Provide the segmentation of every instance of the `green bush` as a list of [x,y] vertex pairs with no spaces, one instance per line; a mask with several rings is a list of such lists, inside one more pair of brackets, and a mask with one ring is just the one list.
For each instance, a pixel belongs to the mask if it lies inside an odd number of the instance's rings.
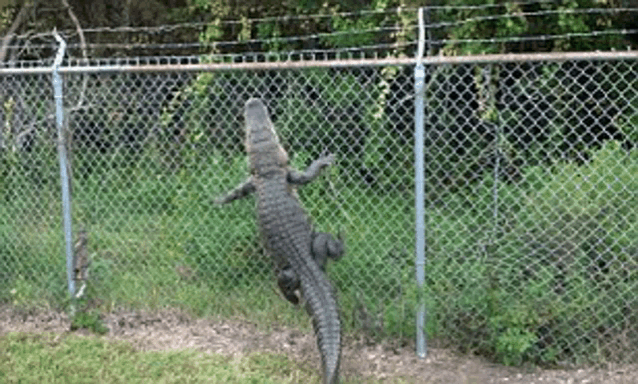
[[[428,283],[425,294],[431,304],[428,328],[430,334],[475,351],[493,356],[505,364],[519,364],[525,361],[550,363],[619,360],[631,358],[631,350],[625,346],[638,343],[638,301],[635,296],[638,274],[636,254],[638,247],[638,223],[636,193],[638,186],[638,151],[627,152],[612,140],[593,153],[586,165],[561,164],[549,169],[535,167],[528,169],[520,185],[502,185],[497,192],[498,201],[507,201],[507,196],[515,196],[520,204],[498,205],[498,232],[491,233],[489,223],[496,213],[486,205],[484,211],[457,215],[458,211],[446,212],[434,217],[431,226],[442,231],[433,235],[427,269]],[[494,197],[486,187],[482,195]],[[487,234],[475,233],[477,225]]]

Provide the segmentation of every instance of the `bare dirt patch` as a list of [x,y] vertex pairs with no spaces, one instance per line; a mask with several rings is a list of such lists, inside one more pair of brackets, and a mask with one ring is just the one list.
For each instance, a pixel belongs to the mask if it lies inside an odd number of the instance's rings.
[[[590,368],[550,370],[535,368],[517,368],[500,366],[473,356],[463,356],[444,349],[430,349],[427,359],[417,359],[412,346],[398,347],[387,344],[370,345],[356,340],[346,340],[343,354],[342,373],[347,378],[374,378],[386,383],[399,382],[437,384],[505,383],[524,384],[586,384],[623,384],[638,383],[638,366],[609,367],[605,369]],[[109,331],[106,336],[88,336],[129,342],[141,350],[157,350],[195,349],[203,352],[234,356],[239,356],[255,352],[271,352],[285,354],[302,365],[319,366],[319,359],[313,334],[283,327],[275,327],[266,333],[253,324],[235,320],[197,319],[176,311],[157,312],[120,312],[107,315],[104,319]],[[23,311],[8,307],[0,307],[0,337],[9,332],[50,332],[62,334],[69,332],[70,322],[66,314],[54,311]]]

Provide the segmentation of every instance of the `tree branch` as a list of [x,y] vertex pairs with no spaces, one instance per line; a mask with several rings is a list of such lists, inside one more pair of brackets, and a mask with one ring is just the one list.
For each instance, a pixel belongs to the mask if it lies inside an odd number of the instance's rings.
[[[69,4],[67,0],[61,0],[62,4],[67,10],[69,16],[75,25],[80,41],[80,46],[83,57],[86,65],[87,57],[87,53],[85,36],[80,23],[78,19]],[[83,104],[87,82],[88,77],[85,76],[80,94],[77,105],[79,107]]]
[[81,49],[83,58],[86,59],[87,57],[86,42],[84,34],[79,21],[69,4],[67,0],[60,0],[67,11],[76,28],[76,30],[79,36]]
[[7,54],[8,47],[16,32],[27,16],[27,12],[30,7],[25,0],[22,7],[16,16],[11,26],[2,40],[0,47],[0,62],[4,62]]
[[[78,19],[69,4],[67,0],[61,0],[61,2],[66,9],[71,19],[75,25],[80,41],[81,52],[84,60],[85,65],[87,62],[87,53],[85,36]],[[67,137],[67,146],[69,157],[69,161],[67,162],[68,172],[72,180],[72,173],[73,169],[71,165],[72,163],[73,144],[72,140],[73,136],[71,132],[67,128],[65,133]],[[80,92],[77,102],[76,109],[82,108],[88,81],[88,76],[85,74],[83,78],[82,86]]]

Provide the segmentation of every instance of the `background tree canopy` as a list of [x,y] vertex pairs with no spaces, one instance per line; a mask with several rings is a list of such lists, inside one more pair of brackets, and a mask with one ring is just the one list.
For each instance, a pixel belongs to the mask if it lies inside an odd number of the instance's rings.
[[[415,39],[416,7],[429,6],[426,16],[430,25],[431,53],[459,54],[478,53],[625,49],[638,43],[638,16],[626,10],[638,7],[638,0],[573,0],[520,2],[463,0],[441,1],[385,0],[359,1],[303,1],[295,2],[264,0],[260,1],[196,0],[97,0],[89,2],[77,0],[42,1],[37,0],[7,1],[0,2],[0,33],[6,36],[2,41],[3,51],[1,61],[38,58],[27,46],[50,41],[42,35],[55,28],[65,31],[73,44],[85,38],[92,57],[164,55],[213,53],[264,52],[302,50],[320,50],[397,43]],[[397,55],[413,55],[414,46],[399,46],[387,49]],[[593,37],[575,35],[625,29],[626,33],[607,33]],[[223,42],[233,43],[213,46],[192,43]],[[563,37],[531,39],[535,36],[569,36]],[[159,44],[171,44],[173,49],[158,48]],[[146,30],[134,29],[140,27],[158,27]],[[373,12],[391,9],[395,12]],[[188,26],[174,27],[184,23],[192,24]],[[305,38],[286,39],[301,36]]]

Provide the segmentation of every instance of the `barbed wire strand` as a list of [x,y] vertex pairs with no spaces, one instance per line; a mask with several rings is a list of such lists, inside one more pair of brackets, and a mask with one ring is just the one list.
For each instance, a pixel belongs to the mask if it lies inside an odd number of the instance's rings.
[[[381,27],[362,30],[326,32],[304,35],[241,40],[182,43],[90,43],[85,46],[93,50],[102,48],[109,49],[140,49],[153,50],[219,48],[227,48],[235,46],[262,44],[278,44],[370,34],[396,34],[401,33],[409,39],[410,33],[416,30],[416,25],[405,24],[400,26]],[[562,14],[584,14],[630,12],[638,12],[638,8],[590,8],[586,9],[550,10],[531,12],[520,12],[512,14],[480,16],[453,22],[441,22],[429,24],[428,29],[458,26],[468,23],[520,17],[538,17]],[[616,29],[614,30],[598,31],[517,37],[518,36],[477,39],[440,39],[433,42],[438,45],[452,43],[493,43],[554,40],[558,39],[581,38],[615,35],[629,35],[637,32],[632,29]],[[475,6],[439,6],[435,8],[479,9],[493,8],[496,4]],[[377,49],[389,45],[376,44],[372,45],[344,48],[340,50],[354,50]],[[32,33],[23,34],[31,39],[42,39],[52,36],[50,32],[36,34]],[[52,44],[28,44],[28,49],[52,49]],[[132,30],[147,30],[156,27],[143,27],[137,28],[121,27],[113,30],[125,31]],[[9,45],[10,49],[24,49],[26,45]],[[314,50],[312,52],[335,52],[340,49]],[[71,31],[65,37],[70,41],[77,31]],[[531,1],[517,4],[549,3],[545,1]],[[69,49],[81,48],[80,44],[69,44]],[[390,13],[387,11],[370,11],[366,13]],[[340,13],[346,15],[355,15],[363,12]],[[158,28],[172,28],[176,25],[166,25]],[[255,20],[275,20],[275,18],[252,19]],[[203,25],[208,23],[189,23],[190,25],[197,24]],[[406,9],[395,8],[391,11],[404,10]],[[400,47],[401,45],[391,44],[392,47]],[[317,15],[322,17],[333,15]]]
[[[212,26],[216,23],[219,25],[234,25],[248,23],[281,22],[294,21],[316,20],[337,17],[348,17],[372,15],[385,15],[414,12],[416,14],[418,7],[396,7],[394,8],[379,10],[364,10],[348,12],[338,12],[327,14],[293,15],[285,16],[278,16],[258,18],[252,18],[244,20],[222,20],[203,22],[194,22],[180,23],[157,26],[139,26],[103,27],[83,28],[84,34],[97,33],[129,33],[142,32],[155,34],[159,33],[172,32],[179,29],[189,29],[202,28]],[[501,8],[512,4],[521,6],[539,4],[553,4],[554,0],[530,0],[505,4],[457,5],[428,6],[423,7],[432,10],[481,10],[493,8]],[[74,29],[60,31],[61,34],[70,35],[77,33]],[[14,36],[19,39],[27,37],[30,34],[27,33]]]
[[[478,39],[439,39],[432,42],[437,45],[463,43],[467,44],[496,43],[509,43],[536,41],[545,41],[563,39],[598,37],[614,35],[623,36],[638,33],[638,29],[615,29],[575,33],[569,33],[549,35],[521,36],[501,37]],[[245,44],[253,44],[258,42],[267,43],[272,43],[277,41],[265,39],[257,39],[243,42],[232,41],[212,42],[180,43],[150,44],[146,43],[95,43],[87,44],[87,48],[94,49],[125,49],[168,50],[214,48]],[[359,51],[377,49],[386,47],[397,48],[415,45],[415,40],[402,43],[396,43],[363,45],[355,47],[346,47],[331,49],[305,50],[297,50],[289,52],[305,53],[312,52],[333,52],[358,50]],[[48,44],[34,44],[29,46],[30,49],[51,49],[54,45]],[[250,55],[260,53],[270,53],[277,54],[286,52],[254,51],[244,53]],[[80,44],[68,43],[68,49],[80,48]],[[10,49],[22,49],[24,46],[9,45]],[[290,40],[303,40],[303,37],[291,37]],[[308,39],[316,38],[316,35],[310,35]],[[234,55],[242,55],[243,53],[231,54]]]
[[638,33],[638,29],[623,29],[619,30],[613,30],[593,31],[585,33],[568,33],[557,35],[542,35],[534,36],[512,37],[481,39],[442,39],[432,42],[438,44],[459,43],[497,43],[538,41],[542,41],[575,38],[581,38],[605,36],[617,34],[618,35],[626,35]]
[[502,19],[507,19],[525,17],[534,17],[555,15],[562,14],[600,14],[607,13],[630,12],[638,12],[638,8],[615,8],[611,9],[603,8],[591,8],[587,9],[555,10],[550,10],[530,12],[519,12],[511,14],[479,16],[452,22],[439,22],[427,25],[426,28],[430,28],[432,29],[459,26],[473,22],[492,21]]
[[[435,10],[478,10],[494,8],[499,8],[506,7],[510,5],[520,5],[527,6],[525,5],[545,4],[549,4],[560,5],[554,0],[530,0],[528,1],[523,1],[507,3],[491,4],[467,5],[433,5],[423,6],[424,9]],[[417,8],[413,8],[416,10]]]
[[[638,8],[589,8],[585,9],[575,9],[547,10],[528,12],[520,12],[507,14],[478,16],[453,22],[439,22],[426,25],[427,28],[440,28],[458,26],[473,22],[490,21],[513,18],[546,16],[564,14],[607,14],[623,12],[638,12]],[[245,21],[234,20],[222,21],[217,25],[213,22],[185,23],[168,25],[153,27],[103,27],[82,29],[86,33],[122,33],[145,32],[151,33],[172,32],[181,28],[199,28],[232,24],[261,22],[271,20],[267,18],[249,19]],[[432,6],[425,8],[434,9],[465,9],[472,10],[490,8],[487,6],[468,6],[464,7],[458,6]],[[417,12],[418,8],[403,8],[401,12]],[[68,30],[64,32],[67,36],[72,36],[78,33],[73,30]],[[291,17],[290,20],[294,19],[303,20],[304,18],[300,16],[298,17]],[[287,20],[288,16],[277,19],[273,18],[272,20]],[[317,17],[330,17],[333,15],[317,15]],[[514,3],[512,4],[522,5],[527,3]],[[389,14],[394,12],[383,12]],[[491,5],[492,8],[497,5]],[[416,25],[416,18],[414,22]]]
[[[386,27],[349,31],[339,31],[304,35],[283,37],[277,37],[258,39],[236,40],[202,42],[184,43],[167,43],[163,44],[133,43],[89,43],[86,47],[94,48],[105,47],[103,46],[116,47],[128,46],[135,47],[151,47],[157,49],[162,49],[158,47],[182,48],[231,46],[251,44],[263,44],[286,43],[302,41],[307,40],[324,39],[336,37],[352,36],[379,33],[403,32],[416,29],[416,25],[411,27],[394,26],[392,27]],[[67,48],[75,48],[78,44],[68,44]],[[44,45],[42,46],[50,47],[50,45]],[[68,39],[70,37],[64,36]]]
[[[133,27],[129,26],[111,27],[95,27],[83,28],[84,34],[93,33],[128,33],[143,32],[155,34],[165,32],[173,32],[180,29],[194,29],[215,26],[235,25],[251,23],[299,21],[337,17],[346,17],[378,14],[381,15],[394,14],[398,12],[410,12],[410,10],[416,12],[416,8],[393,8],[381,10],[365,10],[353,12],[338,12],[331,14],[295,15],[244,19],[246,20],[213,20],[205,22],[194,22],[180,23],[157,26],[139,26]],[[67,35],[72,35],[77,32],[72,29],[66,29],[58,32]],[[28,36],[28,32],[20,35],[16,35],[15,38],[23,38]]]
[[[555,39],[582,38],[615,35],[623,36],[638,33],[638,29],[614,29],[612,30],[602,30],[585,32],[527,36],[518,36],[478,39],[440,39],[432,41],[439,44],[464,42],[462,43],[468,43],[473,42],[477,43],[496,42],[500,43],[505,42],[536,41],[543,41]],[[265,39],[256,39],[254,40],[239,42],[235,41],[215,42],[181,43],[153,44],[143,44],[133,43],[129,44],[119,43],[110,43],[88,44],[93,48],[119,48],[166,49],[195,48],[211,48],[223,46],[228,46],[244,44],[251,44],[259,42],[268,43],[278,42]],[[362,49],[382,46],[381,45],[363,45],[355,48]],[[69,44],[68,48],[79,48],[79,44]],[[297,38],[295,37],[290,40],[303,40],[301,37]],[[309,39],[316,38],[314,35],[310,35]],[[409,45],[416,43],[413,40]],[[51,46],[44,46],[48,48]]]
[[[88,28],[84,29],[84,33],[95,33],[148,32],[152,33],[165,32],[172,32],[177,29],[195,28],[199,28],[211,26],[216,22],[220,25],[235,25],[249,23],[283,22],[292,21],[301,21],[323,19],[337,17],[348,17],[374,15],[389,15],[393,14],[414,12],[416,14],[418,7],[396,7],[394,8],[379,10],[364,10],[348,12],[338,12],[327,14],[294,15],[257,18],[251,18],[244,20],[223,20],[203,22],[192,22],[150,27],[146,26],[132,27],[128,26],[118,27],[102,27]],[[471,10],[497,8],[505,7],[509,4],[484,4],[480,5],[468,5],[456,6],[452,5],[438,6],[426,6],[427,9],[462,9]],[[554,0],[531,0],[512,3],[518,5],[547,4],[554,3]],[[62,32],[75,32],[72,30]]]

